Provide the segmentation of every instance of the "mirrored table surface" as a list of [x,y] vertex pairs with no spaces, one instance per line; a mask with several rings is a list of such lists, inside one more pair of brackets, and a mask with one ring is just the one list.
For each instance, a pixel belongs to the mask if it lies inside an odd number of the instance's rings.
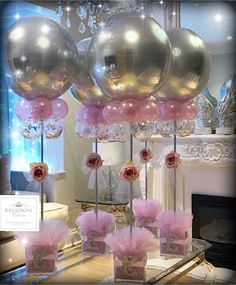
[[[58,253],[57,268],[55,275],[51,275],[27,276],[25,265],[12,271],[4,274],[0,278],[0,284],[12,283],[21,284],[36,284],[40,283],[57,284],[70,284],[75,283],[79,284],[88,283],[92,284],[103,283],[114,284],[113,261],[113,255],[111,252],[105,256],[86,256],[82,255],[80,241],[76,244]],[[211,246],[207,241],[201,240],[193,239],[191,249],[185,257],[166,257],[160,256],[159,246],[155,252],[149,253],[146,268],[146,284],[168,283],[184,275],[197,266],[204,262],[204,252]]]

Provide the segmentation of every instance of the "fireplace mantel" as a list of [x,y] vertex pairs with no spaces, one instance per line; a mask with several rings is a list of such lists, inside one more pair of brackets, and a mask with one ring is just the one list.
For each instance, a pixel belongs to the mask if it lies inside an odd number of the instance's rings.
[[[191,211],[191,197],[192,193],[224,196],[231,197],[235,197],[233,184],[234,178],[234,169],[236,165],[236,147],[235,145],[236,135],[214,135],[193,135],[186,137],[177,137],[177,151],[181,156],[182,161],[177,170],[177,208],[183,209]],[[149,141],[149,145],[153,148],[154,158],[154,166],[152,186],[153,197],[162,201],[166,209],[173,209],[173,169],[167,169],[164,162],[165,156],[167,153],[173,150],[173,138],[167,138],[159,136],[153,136]]]

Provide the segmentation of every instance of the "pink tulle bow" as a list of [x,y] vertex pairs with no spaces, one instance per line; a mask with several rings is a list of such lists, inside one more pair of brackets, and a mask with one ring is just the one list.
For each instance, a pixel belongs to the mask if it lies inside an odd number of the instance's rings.
[[156,249],[157,244],[155,238],[155,237],[151,232],[144,228],[133,227],[132,232],[132,239],[130,236],[130,229],[131,228],[127,227],[120,230],[114,231],[114,232],[107,235],[104,240],[108,246],[110,246],[114,252],[115,252],[119,259],[127,255],[137,256],[141,256],[149,251],[152,251]]
[[184,236],[185,232],[188,231],[192,224],[192,214],[187,212],[181,211],[180,210],[175,212],[173,211],[165,211],[161,213],[158,217],[158,225],[160,229],[160,231],[164,234],[168,234],[175,235],[180,237]]
[[153,200],[149,199],[148,200],[144,199],[134,199],[133,202],[133,212],[137,220],[140,220],[144,218],[149,218],[154,221],[158,218],[157,217],[163,208],[161,203],[157,200]]
[[91,233],[95,233],[99,235],[104,236],[110,232],[112,227],[115,223],[115,217],[113,214],[98,210],[98,215],[96,219],[96,213],[92,210],[82,214],[76,219],[75,223],[80,227],[81,233],[83,235],[87,235]]
[[70,235],[72,234],[72,232],[69,228],[62,220],[58,219],[51,219],[49,220],[45,220],[40,222],[39,231],[37,232],[17,232],[15,233],[16,237],[17,240],[25,247],[32,244],[36,244],[39,243],[45,245],[56,245],[61,241],[62,241]]

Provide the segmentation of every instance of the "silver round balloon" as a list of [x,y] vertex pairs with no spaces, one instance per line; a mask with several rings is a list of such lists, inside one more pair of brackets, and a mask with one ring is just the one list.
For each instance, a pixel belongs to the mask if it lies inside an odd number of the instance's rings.
[[167,100],[186,101],[198,95],[204,88],[209,78],[210,66],[210,55],[208,50],[202,39],[197,34],[190,30],[182,28],[173,28],[166,31],[172,47],[172,63],[167,78],[162,86],[154,96],[159,100]]
[[148,17],[142,18],[138,15],[126,14],[128,15],[120,15],[108,21],[103,28],[98,29],[93,36],[88,51],[88,60],[90,73],[94,81],[103,92],[111,95],[113,99],[122,100],[130,98],[141,100],[149,97],[151,93],[158,89],[166,76],[169,68],[171,57],[171,50],[169,41],[167,35],[157,22]]
[[65,29],[49,18],[43,17],[23,17],[13,24],[8,31],[7,40],[7,50],[8,62],[11,78],[11,88],[19,95],[30,101],[38,97],[43,97],[48,99],[52,99],[58,97],[68,90],[74,79],[76,70],[77,48],[70,34]]
[[73,84],[72,85],[70,90],[73,97],[84,105],[88,105],[103,106],[111,100],[108,96],[101,92],[101,91],[94,83],[90,76],[88,68],[87,59],[87,52],[89,44],[91,40],[91,38],[87,38],[77,43],[78,54],[77,63],[77,71],[76,78]]

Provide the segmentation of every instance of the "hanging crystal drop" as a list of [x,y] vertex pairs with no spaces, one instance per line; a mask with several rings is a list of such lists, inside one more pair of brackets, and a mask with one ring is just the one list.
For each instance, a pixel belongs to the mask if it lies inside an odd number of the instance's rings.
[[82,20],[81,22],[78,29],[81,34],[83,34],[86,30],[86,28]]
[[94,21],[92,16],[90,15],[88,19],[88,25],[91,29],[93,25],[93,21]]
[[96,31],[97,26],[94,24],[91,28],[91,33],[94,33],[95,29]]
[[66,25],[69,30],[71,27],[71,22],[69,16],[67,16]]
[[85,20],[87,16],[87,10],[85,6],[83,6],[83,16]]
[[84,14],[83,10],[83,6],[80,5],[77,10],[77,14],[80,19],[83,20]]
[[56,14],[59,16],[62,16],[63,14],[63,10],[61,5],[59,5],[56,10]]
[[105,13],[110,11],[110,9],[107,3],[104,3],[103,8],[103,10]]

